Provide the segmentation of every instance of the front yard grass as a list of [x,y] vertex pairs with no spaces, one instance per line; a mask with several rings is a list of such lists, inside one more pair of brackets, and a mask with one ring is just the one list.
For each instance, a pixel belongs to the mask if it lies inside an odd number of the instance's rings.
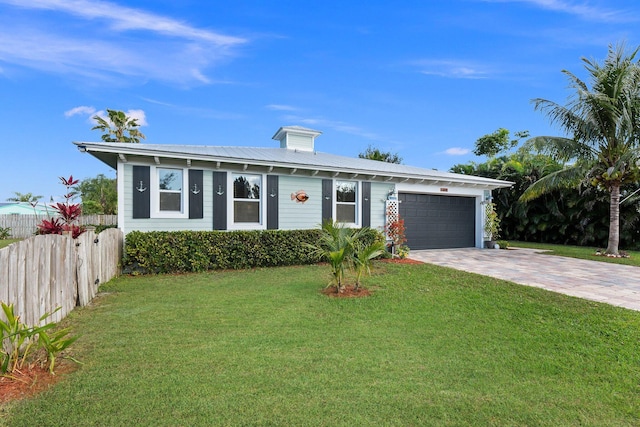
[[330,299],[319,292],[329,279],[327,266],[291,267],[185,275],[121,277],[101,287],[104,292],[92,305],[75,311],[66,321],[81,338],[74,344],[73,355],[84,363],[46,392],[5,408],[0,423],[13,426],[97,425],[176,426],[248,425],[343,426],[493,425],[542,426],[635,426],[640,424],[640,313],[437,266],[376,264],[374,274],[363,283],[375,292],[370,298]]
[[22,239],[0,239],[0,249],[10,245],[11,244],[19,241]]
[[570,257],[582,259],[599,261],[636,266],[640,267],[640,251],[630,251],[622,250],[620,251],[629,254],[629,258],[614,258],[594,255],[598,249],[604,251],[605,248],[599,248],[583,246],[575,246],[539,243],[515,241],[510,243],[510,246],[516,247],[542,249],[547,250],[546,254]]

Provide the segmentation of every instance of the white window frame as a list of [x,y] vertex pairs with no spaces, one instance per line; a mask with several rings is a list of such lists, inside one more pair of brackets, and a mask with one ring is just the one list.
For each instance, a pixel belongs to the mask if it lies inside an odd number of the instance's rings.
[[[151,218],[188,218],[189,209],[188,200],[188,169],[169,165],[163,165],[161,166],[151,166],[151,175],[150,179],[151,189],[150,199],[151,207]],[[159,169],[174,169],[182,172],[181,208],[181,211],[160,211]]]
[[[351,205],[355,206],[355,222],[340,222],[348,227],[360,227],[361,221],[360,212],[361,214],[361,204],[360,199],[361,185],[360,181],[351,180],[345,179],[334,179],[333,186],[333,217],[337,223],[338,219],[337,218],[337,211],[338,205]],[[354,202],[338,202],[337,191],[338,187],[338,183],[342,182],[349,183],[355,183],[355,189],[356,193]]]
[[[230,230],[262,230],[266,229],[266,198],[265,200],[266,175],[259,173],[239,171],[228,171],[227,188],[227,228]],[[234,185],[235,177],[239,175],[250,176],[260,176],[260,197],[256,203],[260,204],[259,213],[260,211],[260,218],[258,223],[240,222],[236,223],[234,219],[235,209]],[[239,201],[246,201],[250,199],[236,199]]]

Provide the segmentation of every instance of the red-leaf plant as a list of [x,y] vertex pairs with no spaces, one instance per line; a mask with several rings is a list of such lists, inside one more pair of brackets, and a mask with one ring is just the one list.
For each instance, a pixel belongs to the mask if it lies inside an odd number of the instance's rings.
[[80,180],[74,180],[72,175],[68,178],[60,177],[61,183],[66,187],[67,191],[64,197],[66,202],[62,203],[59,202],[51,206],[60,216],[49,219],[44,219],[38,226],[39,230],[39,234],[62,234],[69,231],[74,239],[84,232],[85,228],[74,223],[82,213],[81,205],[77,203],[70,203],[75,196],[75,193],[71,191],[71,187],[77,184]]
[[407,241],[405,233],[406,229],[405,228],[404,220],[400,217],[398,213],[394,214],[389,210],[387,213],[387,218],[392,218],[385,226],[384,231],[388,239],[392,241],[392,250],[394,254]]

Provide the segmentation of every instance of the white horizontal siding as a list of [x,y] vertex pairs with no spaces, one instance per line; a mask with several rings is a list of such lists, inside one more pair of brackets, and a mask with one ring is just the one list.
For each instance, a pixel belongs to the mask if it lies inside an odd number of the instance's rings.
[[[279,229],[306,229],[319,228],[322,221],[322,179],[290,176],[280,176],[279,181]],[[305,191],[309,198],[305,203],[301,203],[291,200],[291,195],[301,190]]]
[[[127,233],[133,231],[166,231],[197,230],[201,231],[212,230],[213,218],[213,190],[212,186],[213,176],[211,170],[203,170],[203,219],[175,218],[147,218],[143,219],[137,218],[133,219],[133,195],[132,184],[133,166],[125,163],[124,168],[124,209],[124,224],[119,226]],[[185,192],[184,197],[189,197]]]
[[313,139],[309,136],[295,135],[289,134],[287,137],[287,149],[298,149],[304,151],[313,151],[314,145]]
[[371,223],[370,228],[383,231],[385,225],[386,207],[385,203],[389,192],[395,188],[394,184],[373,182],[371,186]]

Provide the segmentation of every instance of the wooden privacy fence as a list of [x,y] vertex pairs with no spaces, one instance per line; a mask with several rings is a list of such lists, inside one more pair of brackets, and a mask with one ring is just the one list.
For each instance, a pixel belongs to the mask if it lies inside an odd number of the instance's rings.
[[[48,218],[47,216],[39,215],[6,214],[0,216],[0,228],[9,228],[11,238],[25,238],[33,236],[37,229],[37,225],[41,223],[42,219]],[[78,220],[78,225],[117,225],[117,215],[81,215]]]
[[123,234],[120,229],[107,229],[97,235],[92,231],[87,231],[75,239],[65,235],[47,235],[35,236],[9,246],[0,250],[0,300],[8,304],[14,304],[15,313],[20,315],[22,322],[28,325],[37,325],[41,316],[52,312],[58,307],[63,307],[46,321],[57,322],[64,318],[76,305],[83,306],[87,304],[95,297],[99,285],[118,275],[122,256]]

